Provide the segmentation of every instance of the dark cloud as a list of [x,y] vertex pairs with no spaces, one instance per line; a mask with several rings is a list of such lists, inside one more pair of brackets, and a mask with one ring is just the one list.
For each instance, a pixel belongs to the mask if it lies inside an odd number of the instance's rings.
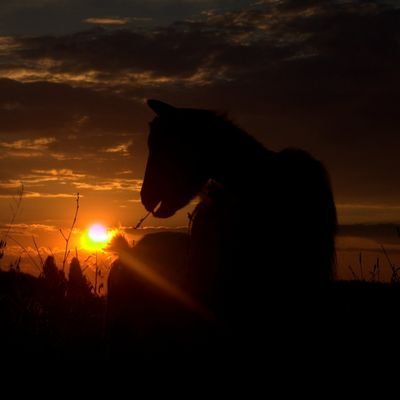
[[[215,42],[211,36],[208,41],[206,36],[200,32],[186,32],[173,27],[148,35],[125,30],[111,31],[99,29],[80,33],[64,37],[45,37],[21,39],[19,42],[22,47],[19,52],[19,56],[23,59],[35,60],[48,59],[53,60],[55,65],[47,69],[52,73],[59,74],[65,72],[75,74],[81,74],[89,71],[93,71],[99,74],[98,81],[107,77],[116,81],[129,79],[128,74],[143,73],[169,77],[188,77],[208,62],[209,58],[217,51],[222,48],[224,41]],[[136,80],[141,80],[139,76]]]
[[2,0],[0,7],[0,34],[10,35],[37,35],[50,33],[55,34],[67,34],[82,29],[85,24],[84,20],[88,18],[108,18],[113,17],[132,18],[132,26],[148,25],[148,18],[151,18],[154,26],[166,24],[198,14],[202,11],[211,8],[221,10],[232,8],[240,8],[252,2],[245,0],[188,0],[184,1],[176,0],[55,0]]
[[[176,23],[165,28],[142,32],[127,30],[108,31],[100,29],[59,37],[46,37],[26,38],[18,41],[19,49],[13,52],[14,56],[26,63],[36,62],[36,69],[46,60],[45,70],[55,77],[75,77],[75,85],[90,83],[91,78],[96,85],[119,86],[123,89],[132,88],[166,87],[172,91],[180,86],[212,84],[211,92],[228,92],[237,88],[246,99],[243,103],[249,104],[247,97],[251,95],[262,108],[269,103],[279,108],[304,108],[330,106],[343,109],[347,106],[362,117],[394,116],[395,108],[390,106],[398,101],[399,79],[396,68],[400,58],[399,33],[400,11],[370,2],[335,2],[335,7],[329,2],[287,2],[277,3],[279,7],[254,8],[220,14],[213,12],[195,21]],[[384,96],[390,101],[378,101]]]
[[358,237],[374,239],[380,239],[382,243],[385,242],[390,242],[394,244],[399,244],[399,226],[392,224],[353,224],[351,225],[342,225],[339,229],[339,235],[346,237]]
[[22,83],[14,80],[6,79],[0,79],[0,132],[26,131],[28,132],[55,129],[53,130],[72,134],[84,125],[86,130],[98,130],[116,132],[120,131],[131,132],[144,127],[143,122],[138,116],[146,112],[143,104],[137,101],[125,98],[113,93],[105,93],[86,88],[72,87],[68,85],[45,82]]

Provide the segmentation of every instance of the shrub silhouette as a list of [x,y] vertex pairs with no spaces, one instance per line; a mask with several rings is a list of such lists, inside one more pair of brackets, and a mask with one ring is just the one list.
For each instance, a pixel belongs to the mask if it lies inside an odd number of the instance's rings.
[[78,258],[74,257],[71,261],[68,276],[68,280],[66,296],[69,301],[74,303],[81,304],[86,303],[90,299],[91,295],[91,285],[82,272],[81,266]]
[[45,289],[48,291],[50,296],[54,296],[56,298],[64,297],[67,285],[67,282],[64,273],[58,269],[56,265],[54,256],[48,256],[45,261],[43,267],[43,271],[42,278],[44,285]]

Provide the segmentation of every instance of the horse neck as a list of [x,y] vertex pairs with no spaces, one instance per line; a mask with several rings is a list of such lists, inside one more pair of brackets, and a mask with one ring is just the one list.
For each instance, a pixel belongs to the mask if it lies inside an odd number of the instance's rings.
[[210,178],[222,184],[225,188],[234,190],[237,189],[238,182],[248,182],[252,180],[258,180],[258,176],[261,171],[265,170],[265,164],[272,158],[273,152],[267,149],[260,143],[245,132],[239,128],[227,122],[223,125],[217,125],[212,133],[214,138],[218,138],[212,149],[209,161],[211,165]]

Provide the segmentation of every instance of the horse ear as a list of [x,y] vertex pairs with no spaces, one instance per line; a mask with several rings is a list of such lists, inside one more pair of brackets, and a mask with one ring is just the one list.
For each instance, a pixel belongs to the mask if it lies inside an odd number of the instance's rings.
[[164,102],[157,100],[153,99],[149,99],[147,102],[148,106],[159,116],[167,115],[176,110],[176,108]]

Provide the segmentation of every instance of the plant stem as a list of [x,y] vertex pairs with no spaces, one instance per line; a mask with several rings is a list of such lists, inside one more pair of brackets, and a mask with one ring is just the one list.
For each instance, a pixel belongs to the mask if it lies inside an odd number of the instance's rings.
[[95,286],[94,290],[96,295],[97,295],[97,287],[98,271],[98,261],[97,252],[96,250],[95,257]]
[[76,201],[76,205],[74,217],[68,236],[65,236],[62,230],[60,228],[60,232],[63,237],[65,241],[65,248],[62,266],[63,273],[65,270],[65,266],[69,253],[69,242],[75,225],[77,220],[77,217],[79,209],[79,202],[80,196],[79,198],[79,193],[77,193]]

